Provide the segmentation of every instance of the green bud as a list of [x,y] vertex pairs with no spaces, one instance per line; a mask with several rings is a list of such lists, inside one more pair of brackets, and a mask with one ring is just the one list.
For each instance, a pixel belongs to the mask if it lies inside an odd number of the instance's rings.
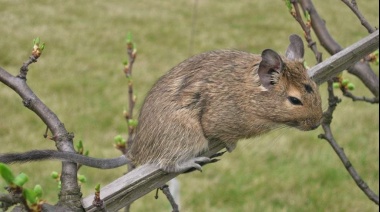
[[355,85],[352,83],[348,83],[347,88],[350,90],[354,90],[355,89]]
[[349,80],[347,79],[343,79],[342,81],[342,85],[345,86],[347,86],[349,82]]
[[38,184],[34,187],[34,189],[33,190],[37,198],[41,198],[43,193],[42,187]]
[[2,163],[0,163],[0,174],[2,177],[7,183],[8,184],[13,184],[14,178],[14,176],[12,172],[8,166]]
[[100,184],[97,184],[95,188],[96,193],[97,192],[100,192]]
[[134,119],[129,119],[128,121],[128,125],[134,127],[136,127],[138,123],[138,121]]
[[340,87],[340,83],[336,82],[334,82],[333,85],[334,88],[339,88]]
[[83,175],[78,175],[77,179],[78,177],[78,179],[81,183],[85,183],[87,180],[85,176]]
[[59,173],[54,171],[51,173],[51,177],[54,179],[58,179],[59,177]]
[[23,195],[26,199],[26,200],[32,204],[36,204],[37,202],[36,197],[37,197],[34,191],[27,189],[23,189]]
[[118,135],[114,137],[114,139],[115,143],[119,143],[123,141],[124,140],[122,136],[120,135]]
[[21,187],[28,181],[28,177],[25,173],[21,173],[17,176],[16,176],[13,182],[16,185],[20,187]]
[[86,150],[84,154],[86,156],[90,155],[89,154],[89,150]]

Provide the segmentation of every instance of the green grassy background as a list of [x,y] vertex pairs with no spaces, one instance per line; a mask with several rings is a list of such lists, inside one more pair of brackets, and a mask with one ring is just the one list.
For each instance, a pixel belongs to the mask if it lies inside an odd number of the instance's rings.
[[[30,53],[33,38],[39,36],[47,47],[38,63],[31,66],[27,82],[35,92],[58,116],[69,131],[75,133],[75,140],[83,139],[92,156],[104,158],[121,154],[112,147],[113,137],[119,133],[127,138],[126,125],[121,113],[127,104],[127,83],[122,71],[122,63],[125,59],[125,35],[131,31],[138,48],[138,56],[134,69],[134,82],[139,108],[146,93],[155,81],[168,70],[191,55],[213,49],[232,48],[258,53],[268,47],[283,53],[288,43],[287,38],[291,33],[303,34],[299,26],[288,13],[283,1],[279,0],[259,1],[219,1],[203,0],[198,2],[194,41],[190,48],[194,1],[187,0],[169,1],[140,0],[136,1],[113,0],[109,1],[42,1],[0,0],[0,66],[15,75]],[[291,129],[278,130],[259,138],[242,141],[234,152],[226,155],[216,164],[205,167],[203,173],[196,173],[180,176],[181,188],[181,208],[185,211],[378,211],[378,207],[370,201],[356,186],[329,145],[316,137],[322,132],[320,128],[311,132],[301,132]],[[344,98],[334,116],[333,129],[337,139],[365,181],[378,193],[379,179],[379,106],[354,102]],[[42,138],[45,127],[36,115],[24,107],[18,95],[4,85],[0,83],[0,153],[35,149],[54,149],[53,142]],[[347,46],[368,34],[354,15],[339,1],[314,1],[316,6],[332,34],[342,46]],[[57,183],[49,178],[51,171],[60,171],[60,162],[43,162],[11,166],[16,172],[23,171],[30,176],[29,186],[39,183],[44,187],[46,199],[52,204],[57,200]],[[112,170],[98,170],[84,166],[79,172],[87,176],[89,182],[82,185],[84,196],[88,196],[97,183],[104,185],[123,174],[125,167]],[[133,203],[132,211],[169,211],[169,206],[163,194],[157,201],[152,193]],[[379,0],[358,1],[359,6],[372,25],[379,26]],[[371,95],[356,79],[346,74],[356,85],[357,95]],[[309,65],[315,64],[313,54],[308,49],[306,57]],[[326,100],[325,87],[321,86],[321,92]],[[2,180],[0,186],[5,187]]]

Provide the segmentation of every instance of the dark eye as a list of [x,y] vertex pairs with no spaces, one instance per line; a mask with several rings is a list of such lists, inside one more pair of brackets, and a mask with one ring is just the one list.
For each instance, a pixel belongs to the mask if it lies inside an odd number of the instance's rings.
[[291,104],[296,105],[303,105],[301,101],[297,98],[295,97],[289,96],[288,99],[291,103]]

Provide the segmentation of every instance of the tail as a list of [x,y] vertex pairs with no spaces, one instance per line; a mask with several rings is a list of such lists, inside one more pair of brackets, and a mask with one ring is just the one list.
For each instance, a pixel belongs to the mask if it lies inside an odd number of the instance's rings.
[[110,169],[119,167],[127,164],[131,164],[131,161],[123,155],[117,158],[105,159],[94,158],[81,155],[76,153],[68,152],[63,152],[52,150],[33,150],[28,152],[22,153],[14,153],[0,154],[0,162],[8,164],[13,163],[20,163],[37,161],[44,160],[53,159],[57,159],[63,161],[69,161],[73,162],[87,166],[102,169]]

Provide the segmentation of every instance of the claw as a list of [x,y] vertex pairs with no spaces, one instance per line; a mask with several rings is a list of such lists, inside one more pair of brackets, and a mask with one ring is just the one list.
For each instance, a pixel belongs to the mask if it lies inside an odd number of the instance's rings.
[[221,151],[223,152],[219,152],[214,154],[209,157],[211,158],[220,157],[221,156],[228,151]]

